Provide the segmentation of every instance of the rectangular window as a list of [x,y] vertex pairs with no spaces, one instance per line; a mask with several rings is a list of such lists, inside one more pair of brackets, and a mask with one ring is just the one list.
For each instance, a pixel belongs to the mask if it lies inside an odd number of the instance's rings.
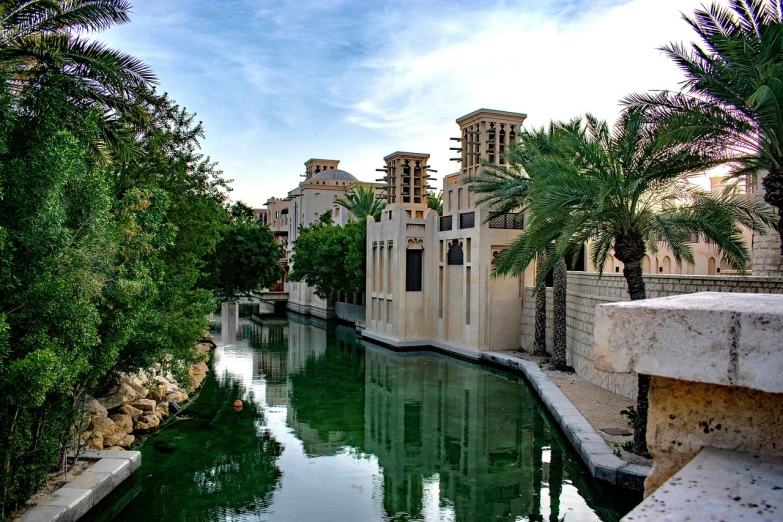
[[406,250],[406,291],[422,291],[423,250]]
[[472,290],[471,279],[471,267],[466,267],[465,295],[465,321],[467,325],[470,325],[471,317],[471,300],[470,298]]

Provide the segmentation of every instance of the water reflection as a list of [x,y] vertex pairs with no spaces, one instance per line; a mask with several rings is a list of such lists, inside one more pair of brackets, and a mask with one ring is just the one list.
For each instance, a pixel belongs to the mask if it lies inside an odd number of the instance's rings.
[[[566,521],[619,520],[639,499],[592,479],[542,411],[528,388],[516,377],[430,353],[400,353],[360,342],[351,328],[294,316],[253,322],[239,317],[235,307],[224,307],[214,365],[218,379],[209,378],[198,400],[186,412],[193,420],[180,422],[152,437],[143,447],[143,486],[140,494],[116,519],[121,520],[147,520],[153,514],[171,520],[491,520]],[[236,397],[246,400],[243,412],[235,413],[230,406]]]

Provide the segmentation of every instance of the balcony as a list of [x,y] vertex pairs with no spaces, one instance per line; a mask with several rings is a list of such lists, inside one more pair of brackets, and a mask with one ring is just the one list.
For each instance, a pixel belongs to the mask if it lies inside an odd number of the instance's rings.
[[513,229],[520,230],[524,228],[524,215],[521,213],[510,213],[493,216],[488,221],[489,228],[496,229]]

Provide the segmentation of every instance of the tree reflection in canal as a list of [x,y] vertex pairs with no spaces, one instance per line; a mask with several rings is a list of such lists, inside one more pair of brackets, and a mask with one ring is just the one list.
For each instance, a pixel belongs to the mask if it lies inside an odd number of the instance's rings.
[[[567,521],[620,520],[641,498],[593,479],[542,410],[531,390],[519,377],[428,352],[402,353],[360,342],[351,328],[296,316],[251,322],[226,309],[214,366],[225,375],[208,382],[197,401],[185,412],[193,420],[174,424],[143,445],[142,493],[144,508],[136,509],[139,497],[116,519],[147,521],[153,511],[167,520],[488,520]],[[242,395],[250,402],[239,415],[220,406]],[[173,453],[161,453],[161,440],[174,447]]]

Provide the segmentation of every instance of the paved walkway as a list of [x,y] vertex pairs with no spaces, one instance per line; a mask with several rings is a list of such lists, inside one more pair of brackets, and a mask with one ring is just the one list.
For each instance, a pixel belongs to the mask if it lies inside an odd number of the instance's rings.
[[[566,373],[549,370],[542,368],[543,373],[547,375],[593,427],[607,442],[611,448],[618,448],[621,453],[621,458],[631,463],[647,466],[652,466],[652,459],[647,459],[625,451],[620,448],[623,443],[632,440],[632,434],[633,429],[628,418],[619,412],[635,405],[635,401],[605,390],[596,385],[585,380],[574,373]],[[503,353],[539,364],[541,358],[517,351],[502,352]],[[607,434],[604,429],[624,430],[630,434],[626,436]]]

